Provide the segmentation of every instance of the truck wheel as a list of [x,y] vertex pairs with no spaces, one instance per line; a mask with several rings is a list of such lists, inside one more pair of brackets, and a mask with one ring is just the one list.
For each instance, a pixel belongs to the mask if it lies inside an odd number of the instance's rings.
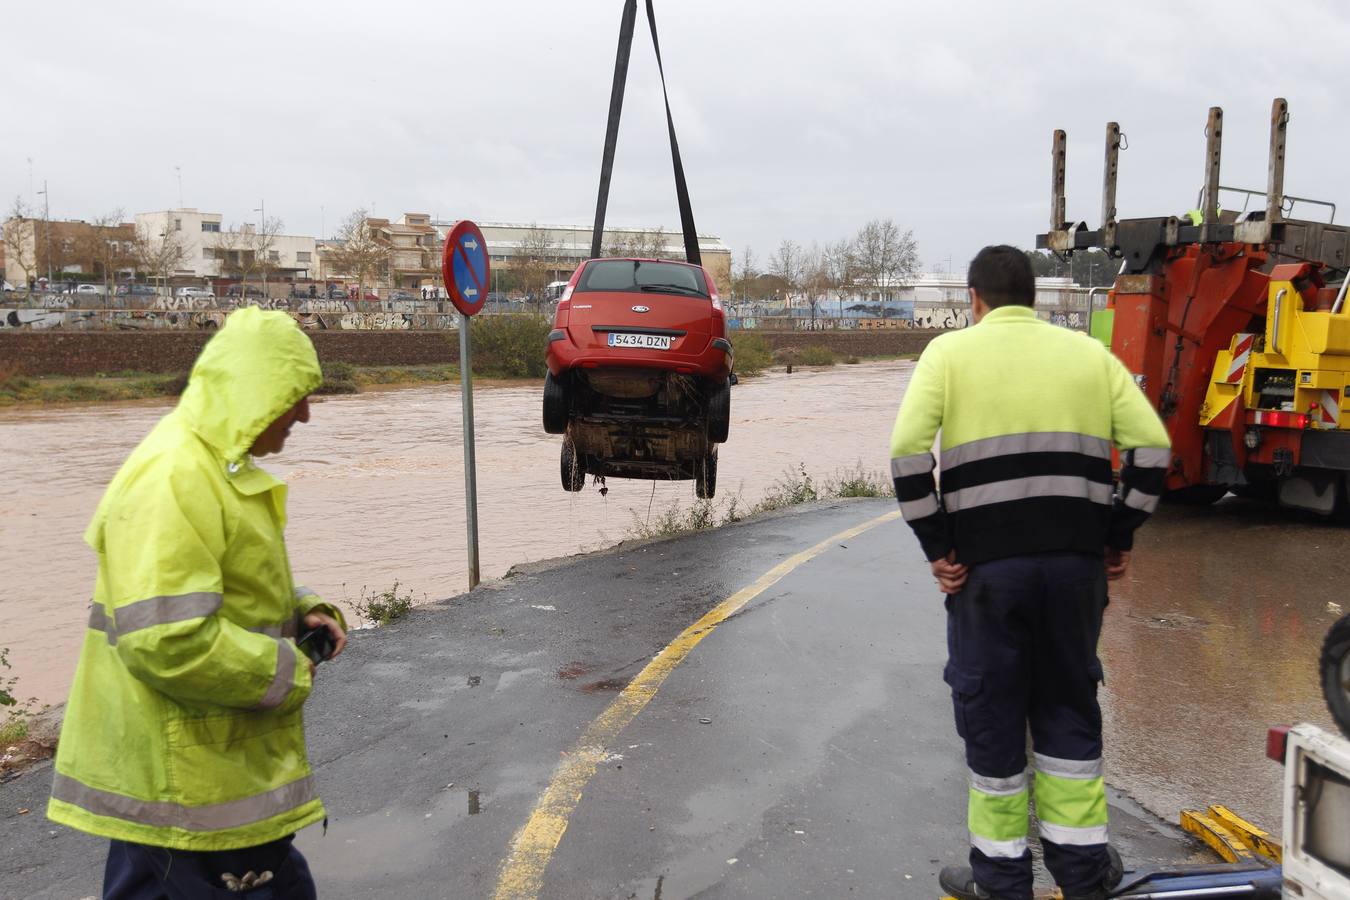
[[695,479],[695,491],[697,499],[713,499],[716,492],[717,466],[717,454],[715,448],[696,464]]
[[714,443],[723,443],[728,439],[729,433],[731,396],[729,381],[724,381],[709,394],[707,405],[707,416],[708,440]]
[[570,438],[565,438],[562,444],[560,467],[561,482],[564,490],[571,492],[579,492],[584,488],[586,474],[584,458],[576,453],[574,444]]
[[569,415],[569,399],[566,387],[562,380],[554,378],[551,373],[546,373],[543,395],[543,426],[546,433],[553,434],[561,434],[566,431]]
[[1229,489],[1226,485],[1204,485],[1193,485],[1167,492],[1163,496],[1163,501],[1172,504],[1184,506],[1207,506],[1215,503],[1226,495]]
[[1350,616],[1345,616],[1332,626],[1325,638],[1322,650],[1320,668],[1324,697],[1334,720],[1346,736],[1350,738]]

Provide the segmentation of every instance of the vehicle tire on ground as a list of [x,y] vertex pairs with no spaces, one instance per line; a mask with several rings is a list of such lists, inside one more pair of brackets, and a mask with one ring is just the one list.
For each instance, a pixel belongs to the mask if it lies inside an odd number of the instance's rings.
[[714,443],[724,443],[729,437],[731,394],[729,381],[724,381],[710,393],[707,402],[707,418],[708,440]]
[[555,379],[551,373],[546,373],[543,396],[543,426],[546,433],[553,434],[565,434],[569,416],[569,398],[565,383],[559,379]]
[[1334,720],[1346,736],[1350,738],[1350,616],[1345,616],[1333,625],[1327,634],[1323,644],[1320,669],[1324,697]]
[[1190,485],[1186,487],[1166,492],[1162,498],[1164,502],[1182,506],[1206,506],[1214,504],[1225,496],[1230,489],[1225,485],[1215,485],[1203,484],[1201,485]]
[[714,448],[703,459],[696,463],[695,478],[695,491],[697,499],[713,499],[716,492],[717,468],[717,454]]
[[565,438],[562,444],[560,466],[561,482],[564,490],[571,492],[578,492],[582,490],[585,484],[586,471],[584,457],[578,455],[575,450],[575,446],[570,438]]

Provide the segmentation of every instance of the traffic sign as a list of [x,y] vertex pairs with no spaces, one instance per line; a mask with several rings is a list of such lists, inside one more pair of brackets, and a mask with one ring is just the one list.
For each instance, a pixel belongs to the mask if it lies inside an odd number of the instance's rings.
[[476,224],[468,220],[461,220],[455,224],[447,235],[442,255],[442,273],[444,284],[452,302],[463,315],[471,316],[480,311],[486,299],[490,283],[490,265],[485,240]]

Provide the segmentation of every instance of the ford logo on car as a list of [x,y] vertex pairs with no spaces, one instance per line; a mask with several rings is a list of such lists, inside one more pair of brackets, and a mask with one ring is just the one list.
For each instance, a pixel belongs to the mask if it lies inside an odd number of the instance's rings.
[[639,305],[631,307],[631,310],[636,313],[646,313],[650,311],[650,307]]

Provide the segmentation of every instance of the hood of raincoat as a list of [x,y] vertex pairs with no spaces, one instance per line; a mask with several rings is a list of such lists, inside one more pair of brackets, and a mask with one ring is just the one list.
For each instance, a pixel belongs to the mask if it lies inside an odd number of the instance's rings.
[[193,367],[177,409],[199,437],[220,452],[227,462],[243,460],[258,435],[274,420],[321,384],[322,374],[313,345],[289,313],[248,307],[231,313],[218,333],[206,344]]

